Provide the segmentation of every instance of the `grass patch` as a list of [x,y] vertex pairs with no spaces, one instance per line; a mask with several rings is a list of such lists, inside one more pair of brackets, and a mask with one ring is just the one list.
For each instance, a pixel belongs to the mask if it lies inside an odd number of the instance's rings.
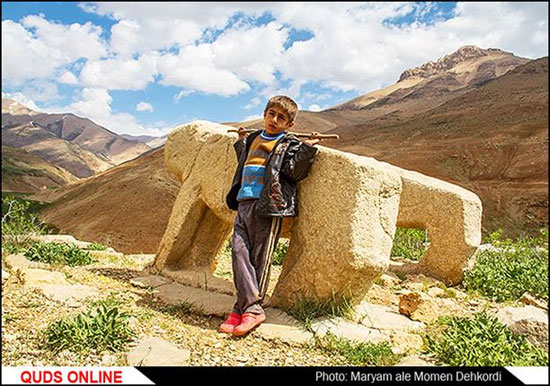
[[91,305],[93,307],[100,307],[113,308],[118,307],[122,305],[123,301],[116,298],[112,293],[111,295],[110,295],[106,298],[92,302]]
[[54,243],[34,242],[25,250],[24,254],[29,260],[52,264],[65,264],[71,266],[77,266],[88,265],[95,261],[88,252],[84,251],[73,244],[69,245],[60,243]]
[[[282,265],[286,256],[290,242],[290,240],[286,239],[280,238],[273,253],[272,265]],[[233,236],[232,234],[225,243],[223,249],[223,254],[226,255],[231,256],[232,252],[232,242]]]
[[319,300],[303,298],[290,307],[283,307],[286,312],[301,322],[305,330],[311,330],[312,321],[317,318],[325,316],[330,317],[340,317],[349,318],[352,313],[354,308],[352,303],[347,297],[337,296],[334,295],[330,298]]
[[[548,234],[546,229],[539,238],[529,238],[513,240],[509,239],[500,240],[498,232],[493,233],[490,237],[491,244],[500,249],[496,251],[487,250],[480,253],[472,270],[466,273],[463,284],[466,289],[500,302],[519,299],[523,293],[528,292],[537,297],[548,300]],[[546,237],[546,244],[543,243]]]
[[420,260],[426,252],[429,246],[428,234],[426,230],[414,228],[402,228],[398,227],[395,232],[393,247],[391,253],[391,257],[397,257],[409,259],[415,261]]
[[85,250],[106,250],[109,248],[106,246],[96,242],[93,242],[86,246]]
[[398,354],[393,353],[392,349],[388,342],[383,342],[378,344],[374,344],[369,342],[359,343],[354,343],[346,339],[339,338],[328,332],[323,338],[318,339],[317,346],[328,355],[333,355],[335,354],[343,356],[346,360],[346,364],[361,366],[394,366],[401,360],[403,356]]
[[287,239],[279,239],[279,240],[275,249],[273,253],[273,265],[282,265],[286,256],[288,249],[288,248],[290,241]]
[[173,305],[169,305],[165,307],[166,312],[173,314],[183,313],[186,314],[193,314],[201,316],[211,316],[207,314],[202,310],[203,309],[197,307],[191,303],[187,302],[183,302]]
[[129,314],[119,312],[118,307],[109,307],[103,304],[94,309],[80,314],[73,318],[62,319],[51,324],[45,332],[45,341],[47,348],[52,350],[56,353],[67,349],[74,352],[85,354],[91,351],[98,352],[108,350],[113,352],[125,349],[126,345],[135,337],[135,333],[131,331],[128,325]]
[[427,350],[435,355],[435,359],[441,364],[446,364],[452,366],[548,366],[548,353],[528,342],[525,336],[514,334],[494,317],[489,316],[484,312],[476,314],[473,318],[449,317],[440,317],[435,326],[431,326],[426,338]]

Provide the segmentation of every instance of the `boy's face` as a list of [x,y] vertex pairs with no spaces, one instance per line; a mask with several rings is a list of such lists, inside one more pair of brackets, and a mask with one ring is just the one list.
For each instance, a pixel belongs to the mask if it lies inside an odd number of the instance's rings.
[[294,122],[290,122],[287,114],[285,110],[278,106],[274,105],[269,108],[265,113],[264,118],[264,122],[265,130],[268,134],[275,135],[280,133],[291,128],[294,124]]

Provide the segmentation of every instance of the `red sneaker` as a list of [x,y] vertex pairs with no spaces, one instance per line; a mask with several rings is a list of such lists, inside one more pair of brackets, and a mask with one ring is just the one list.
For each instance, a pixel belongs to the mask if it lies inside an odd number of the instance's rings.
[[241,315],[240,315],[236,313],[232,312],[224,322],[224,323],[220,325],[219,332],[231,334],[233,332],[234,328],[241,323]]
[[261,324],[266,319],[266,315],[262,313],[263,314],[244,313],[242,316],[242,320],[240,324],[233,329],[233,335],[237,336],[241,336],[246,334],[254,328]]

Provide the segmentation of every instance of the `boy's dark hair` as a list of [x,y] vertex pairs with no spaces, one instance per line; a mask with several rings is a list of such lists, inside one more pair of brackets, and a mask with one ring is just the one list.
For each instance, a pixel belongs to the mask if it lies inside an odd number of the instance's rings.
[[294,100],[287,96],[282,95],[278,95],[269,99],[266,106],[264,110],[264,118],[267,111],[272,106],[276,105],[283,109],[287,114],[289,119],[289,123],[294,122],[295,119],[298,112],[298,108],[297,104]]

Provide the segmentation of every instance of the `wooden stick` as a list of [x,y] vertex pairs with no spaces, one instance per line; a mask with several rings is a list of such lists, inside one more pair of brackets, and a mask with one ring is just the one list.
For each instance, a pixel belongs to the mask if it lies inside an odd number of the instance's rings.
[[[300,137],[314,138],[325,139],[333,138],[336,139],[340,139],[339,135],[337,134],[322,134],[315,132],[309,133],[311,134],[306,133],[288,132],[286,133],[294,135]],[[228,132],[236,132],[234,133],[244,132],[248,133],[253,132],[258,130],[256,129],[229,129]]]

